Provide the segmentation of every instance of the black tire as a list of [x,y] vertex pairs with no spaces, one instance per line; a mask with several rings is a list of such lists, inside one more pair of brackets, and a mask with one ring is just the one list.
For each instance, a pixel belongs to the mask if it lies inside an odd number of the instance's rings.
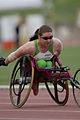
[[66,80],[67,81],[60,80],[59,82],[49,83],[50,84],[46,83],[45,82],[46,86],[46,87],[48,91],[48,92],[51,97],[57,104],[61,105],[65,105],[66,104],[68,100],[69,94],[68,81]]
[[34,75],[34,68],[32,66],[29,56],[23,56],[25,57],[21,57],[17,62],[14,67],[11,78],[10,85],[10,99],[12,104],[15,108],[19,108],[23,106],[28,98],[32,87]]
[[80,107],[80,69],[78,69],[75,73],[74,78],[73,79],[75,83],[78,87],[78,88],[73,85],[73,93],[74,99],[78,106]]

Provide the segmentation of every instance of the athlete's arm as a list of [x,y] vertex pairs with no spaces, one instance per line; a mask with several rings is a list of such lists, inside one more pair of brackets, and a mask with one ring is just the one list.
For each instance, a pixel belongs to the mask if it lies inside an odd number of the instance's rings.
[[17,50],[13,52],[6,58],[5,63],[6,64],[8,64],[20,57],[27,54],[32,55],[34,54],[35,48],[34,41],[30,41],[32,42],[28,42],[19,48]]

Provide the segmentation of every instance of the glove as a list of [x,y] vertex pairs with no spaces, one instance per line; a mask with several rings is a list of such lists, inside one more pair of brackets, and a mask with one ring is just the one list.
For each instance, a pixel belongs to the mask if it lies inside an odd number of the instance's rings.
[[7,66],[9,65],[5,64],[5,58],[4,57],[0,57],[0,66],[4,65],[2,66]]

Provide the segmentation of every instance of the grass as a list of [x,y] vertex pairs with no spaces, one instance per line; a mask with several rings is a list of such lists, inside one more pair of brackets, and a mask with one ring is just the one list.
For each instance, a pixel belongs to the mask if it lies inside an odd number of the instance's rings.
[[74,23],[74,25],[76,20],[78,9],[79,11],[80,5],[80,0],[54,0],[53,3],[54,1],[55,10],[54,8],[55,13],[55,17],[54,18],[56,23],[63,23],[61,24],[66,23]]
[[63,66],[68,66],[71,70],[71,72],[74,76],[75,71],[80,68],[80,47],[67,47],[69,48],[64,48],[64,49],[61,56],[61,60],[63,64]]
[[[63,51],[60,57],[60,59],[63,64],[63,66],[68,66],[71,70],[72,75],[74,75],[75,71],[79,68],[80,68],[80,52],[79,54],[80,50],[80,47],[66,47],[68,48],[64,47]],[[12,72],[14,65],[16,62],[15,60],[14,62],[13,62],[6,67],[4,66],[0,66],[0,85],[9,85],[10,80]],[[0,51],[0,56],[4,56],[5,58],[9,55],[8,54],[12,52],[13,51]]]
[[[0,66],[0,85],[9,85],[10,80],[13,68],[16,61],[13,62],[7,66]],[[3,56],[6,58],[9,54],[10,53],[13,51],[0,51],[0,57]]]

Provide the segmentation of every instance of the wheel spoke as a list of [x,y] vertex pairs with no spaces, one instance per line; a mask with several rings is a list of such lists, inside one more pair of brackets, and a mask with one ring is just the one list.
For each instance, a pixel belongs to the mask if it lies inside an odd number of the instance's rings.
[[54,86],[54,91],[56,100],[58,101],[58,92],[57,87],[57,83],[55,83]]
[[22,85],[19,86],[19,87],[19,88],[17,101],[17,106],[20,102],[21,93]]
[[[10,97],[12,105],[16,108],[19,108],[23,106],[28,98],[32,87],[34,75],[34,68],[33,68],[30,60],[27,56],[23,56],[25,57],[20,58],[15,65],[12,73],[10,85]],[[26,57],[25,58],[25,59],[22,58]]]
[[65,85],[64,81],[59,81],[58,83],[62,88],[66,90],[66,83]]
[[[59,84],[56,80],[56,82],[53,83],[55,84],[51,83],[52,84],[48,83],[50,84],[46,83],[46,87],[49,93],[49,94],[54,101],[58,104],[61,105],[65,105],[67,103],[69,94],[68,81],[66,81],[62,82],[62,81],[63,80],[59,81]],[[51,87],[52,86],[54,87]],[[60,89],[62,90],[59,90]]]

